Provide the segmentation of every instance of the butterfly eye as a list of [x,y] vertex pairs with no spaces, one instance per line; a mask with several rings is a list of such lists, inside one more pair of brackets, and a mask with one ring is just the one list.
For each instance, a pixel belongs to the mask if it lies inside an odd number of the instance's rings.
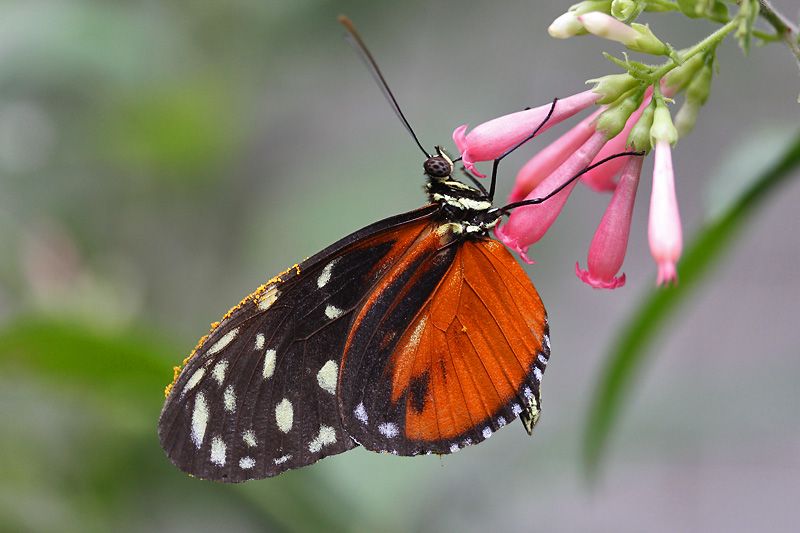
[[432,156],[427,159],[424,164],[424,170],[426,175],[433,178],[444,178],[450,176],[453,170],[453,165],[448,159],[442,156]]

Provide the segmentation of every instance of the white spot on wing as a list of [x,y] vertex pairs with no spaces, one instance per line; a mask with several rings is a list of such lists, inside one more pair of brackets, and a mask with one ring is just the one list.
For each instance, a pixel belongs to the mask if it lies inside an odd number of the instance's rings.
[[227,346],[231,342],[235,339],[239,332],[239,328],[234,328],[221,337],[215,344],[210,347],[206,354],[207,355],[212,355],[217,353]]
[[265,354],[263,370],[263,378],[266,379],[271,378],[273,374],[275,369],[276,361],[276,351],[273,349],[268,349]]
[[265,344],[265,337],[263,333],[259,333],[256,335],[255,344],[255,349],[259,351],[262,350]]
[[325,315],[331,320],[337,318],[343,314],[343,310],[340,309],[330,304],[326,306]]
[[255,460],[251,457],[247,456],[240,459],[239,464],[240,468],[245,469],[250,469],[254,467],[255,465]]
[[492,436],[492,432],[491,428],[487,426],[483,429],[482,434],[485,439],[487,439]]
[[320,427],[319,433],[309,445],[309,451],[313,453],[319,452],[322,448],[324,446],[332,444],[336,442],[336,434],[334,428],[324,425]]
[[211,448],[211,454],[210,458],[211,462],[220,466],[224,466],[226,461],[226,445],[220,436],[216,436],[212,439]]
[[354,414],[358,420],[364,424],[368,424],[368,415],[364,406],[363,402],[360,402],[354,411]]
[[538,357],[539,362],[543,365],[547,365],[548,360],[546,356],[542,353],[540,353],[539,352]]
[[236,406],[236,397],[233,388],[233,386],[229,384],[226,388],[223,395],[223,401],[225,409],[230,413],[235,412]]
[[336,390],[338,374],[338,368],[336,362],[332,360],[328,360],[321,368],[317,375],[317,380],[320,387],[331,394],[335,394]]
[[197,448],[199,449],[203,441],[209,416],[208,407],[203,393],[199,392],[196,396],[191,423],[191,439]]
[[280,294],[275,285],[266,290],[260,298],[258,304],[258,308],[263,311],[268,309],[276,300]]
[[329,282],[331,277],[332,269],[339,260],[339,258],[336,258],[325,266],[322,272],[317,280],[317,284],[319,288],[323,287]]
[[284,463],[292,458],[292,454],[288,454],[275,459],[274,460],[274,464],[279,465]]
[[227,360],[221,360],[215,364],[212,370],[212,375],[219,385],[222,385],[223,381],[224,381],[226,372],[227,372],[228,362]]
[[516,403],[512,405],[512,412],[515,416],[519,415],[522,411],[522,407],[518,404],[516,404]]
[[287,433],[291,430],[293,423],[293,408],[291,402],[285,398],[275,407],[275,416],[278,427],[283,433]]
[[533,398],[533,393],[530,387],[526,386],[523,391],[523,395],[524,395],[526,399],[531,400],[529,399]]
[[242,437],[244,442],[249,447],[255,447],[257,444],[257,442],[254,430],[250,429],[244,432]]
[[187,382],[183,390],[182,394],[184,394],[195,387],[203,377],[205,373],[205,367],[201,367],[196,371],[194,373],[191,377]]
[[533,373],[535,378],[537,382],[541,382],[543,376],[542,371],[538,367],[534,367]]
[[507,422],[505,418],[501,416],[502,417],[498,417],[497,422],[498,426],[500,426],[501,427],[506,425],[507,423]]
[[393,423],[384,423],[379,425],[378,429],[381,434],[388,438],[393,438],[397,436],[399,432],[397,425]]
[[458,445],[456,444],[451,444],[450,448],[450,452],[453,453],[457,452],[460,449]]
[[544,334],[542,344],[546,351],[550,351],[550,339],[549,334]]

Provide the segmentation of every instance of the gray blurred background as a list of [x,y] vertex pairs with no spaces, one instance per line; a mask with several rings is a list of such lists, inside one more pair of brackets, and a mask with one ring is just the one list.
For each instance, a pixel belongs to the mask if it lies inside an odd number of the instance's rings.
[[[41,317],[105,339],[141,339],[158,347],[156,383],[169,384],[173,368],[230,306],[274,275],[363,225],[423,205],[422,156],[389,108],[336,21],[338,13],[348,14],[360,30],[423,144],[453,149],[452,130],[583,90],[584,80],[619,71],[600,52],[622,56],[622,47],[591,37],[554,41],[545,29],[570,3],[488,2],[233,1],[198,4],[169,1],[33,1],[0,3],[0,317],[6,325]],[[592,393],[610,344],[640,298],[653,288],[656,270],[645,240],[650,179],[643,176],[626,263],[627,287],[613,291],[593,291],[573,274],[575,260],[585,266],[587,248],[609,198],[579,186],[550,232],[529,254],[538,263],[527,268],[549,312],[553,352],[543,386],[544,413],[531,439],[517,422],[484,444],[444,457],[400,458],[355,450],[270,480],[233,487],[192,480],[170,465],[157,443],[156,426],[163,385],[112,410],[116,387],[102,392],[15,359],[0,378],[0,529],[39,531],[124,531],[301,530],[310,526],[355,531],[441,530],[638,531],[800,531],[800,345],[795,328],[800,312],[799,184],[793,181],[765,205],[725,259],[679,312],[638,381],[596,485],[586,485],[580,462],[580,444]],[[778,45],[753,50],[747,58],[730,38],[718,52],[720,71],[695,129],[674,151],[677,190],[687,241],[702,224],[725,181],[724,164],[754,165],[798,126],[800,84],[792,56]],[[646,19],[659,37],[679,48],[695,43],[716,26],[669,14]],[[500,166],[499,197],[507,195],[519,166],[566,127],[561,126],[516,153]],[[796,16],[794,0],[784,0],[784,13]]]

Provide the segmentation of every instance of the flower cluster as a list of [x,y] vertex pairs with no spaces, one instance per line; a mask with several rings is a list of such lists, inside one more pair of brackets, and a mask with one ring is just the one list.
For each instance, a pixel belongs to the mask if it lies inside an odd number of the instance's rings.
[[[528,138],[538,126],[540,132],[594,105],[600,107],[529,161],[518,174],[508,207],[513,209],[506,223],[495,227],[496,236],[529,263],[528,248],[545,234],[557,217],[578,180],[596,191],[614,192],[589,248],[587,269],[575,268],[579,279],[596,288],[616,288],[625,284],[625,274],[618,275],[626,253],[634,203],[644,159],[625,150],[655,153],[648,233],[650,249],[658,267],[657,286],[677,283],[677,263],[682,251],[682,232],[676,196],[671,151],[679,136],[689,132],[709,92],[716,41],[681,53],[660,42],[647,26],[623,23],[607,13],[574,9],[557,19],[550,28],[551,35],[562,37],[590,33],[621,42],[633,51],[670,57],[665,66],[658,68],[633,62],[613,60],[629,72],[594,79],[595,88],[558,101],[553,106],[551,118],[545,119],[552,105],[546,105],[497,118],[476,127],[467,133],[467,125],[455,129],[454,139],[466,168],[483,178],[475,167],[475,162],[495,160]],[[667,104],[676,93],[686,90],[686,102],[677,116],[678,127],[674,126]],[[603,2],[583,2],[595,6]]]

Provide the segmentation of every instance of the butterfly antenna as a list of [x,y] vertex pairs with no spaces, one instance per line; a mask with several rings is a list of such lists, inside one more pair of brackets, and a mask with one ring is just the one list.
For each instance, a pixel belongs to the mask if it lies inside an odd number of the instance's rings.
[[365,63],[394,111],[423,153],[429,158],[432,157],[422,145],[402,112],[396,99],[391,91],[376,62],[359,35],[350,19],[345,15],[339,15],[338,20],[346,28],[349,33],[346,37],[350,43]]

